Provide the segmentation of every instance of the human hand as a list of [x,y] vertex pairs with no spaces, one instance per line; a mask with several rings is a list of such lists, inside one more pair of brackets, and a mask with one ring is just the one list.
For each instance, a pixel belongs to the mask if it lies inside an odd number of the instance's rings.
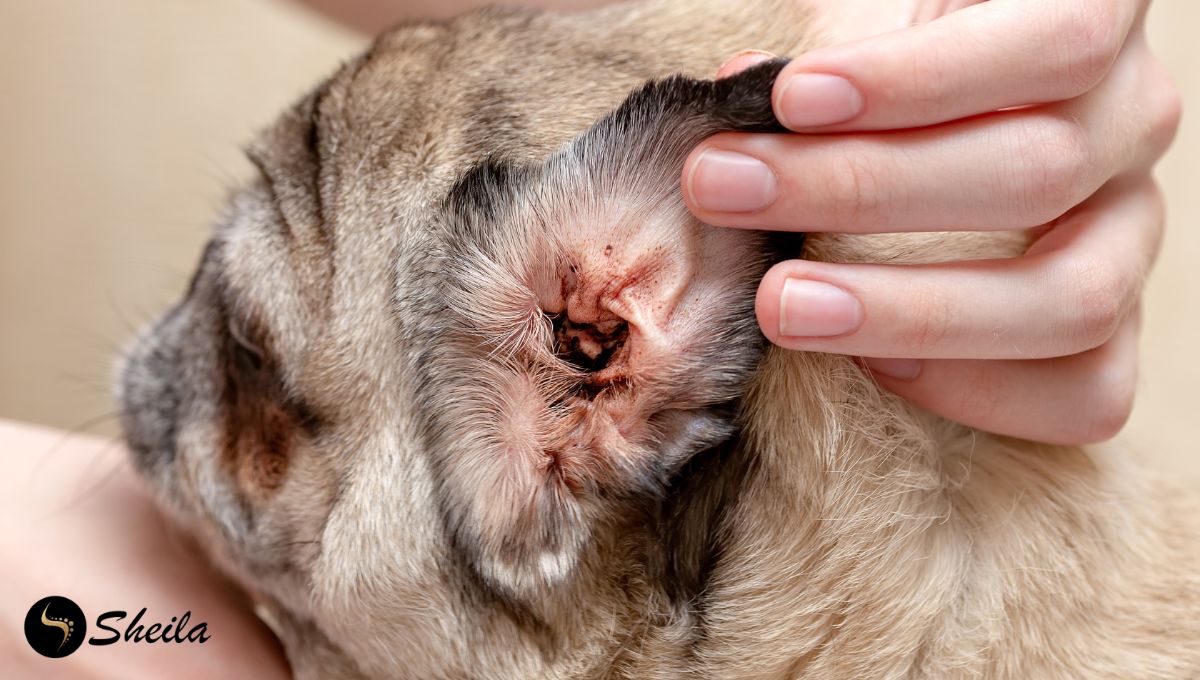
[[[862,356],[879,383],[934,413],[989,431],[1053,443],[1082,444],[1113,437],[1129,417],[1136,379],[1139,301],[1144,279],[1161,245],[1163,206],[1150,170],[1173,139],[1180,115],[1179,96],[1147,45],[1142,24],[1149,0],[973,1],[904,0],[910,21],[953,10],[926,23],[808,53],[791,62],[775,83],[774,106],[780,122],[804,135],[719,134],[694,150],[683,171],[684,199],[699,219],[720,226],[849,233],[963,230],[1014,230],[1040,227],[1040,235],[1022,258],[929,265],[837,264],[796,260],[779,264],[765,276],[756,299],[759,322],[768,339],[785,348]],[[900,18],[880,0],[819,0],[845,16]],[[721,68],[723,77],[770,55],[742,54]]]

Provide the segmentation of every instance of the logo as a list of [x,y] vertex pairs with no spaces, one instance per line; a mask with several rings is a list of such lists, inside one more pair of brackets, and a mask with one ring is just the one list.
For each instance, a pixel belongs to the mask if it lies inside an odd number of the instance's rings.
[[31,647],[41,655],[52,658],[64,657],[76,651],[83,643],[87,628],[86,619],[81,609],[70,599],[60,596],[48,596],[36,602],[29,610],[25,619],[24,629],[26,638]]
[[[27,641],[34,650],[45,657],[60,658],[75,652],[84,642],[88,628],[85,616],[80,607],[68,598],[60,596],[48,596],[35,603],[26,614],[24,630]],[[144,606],[127,624],[123,633],[116,626],[128,616],[127,611],[117,610],[105,612],[97,617],[95,626],[107,636],[88,638],[87,643],[96,647],[118,643],[206,643],[210,638],[205,621],[192,623],[190,609],[178,617],[172,616],[168,623],[144,622],[148,611]]]

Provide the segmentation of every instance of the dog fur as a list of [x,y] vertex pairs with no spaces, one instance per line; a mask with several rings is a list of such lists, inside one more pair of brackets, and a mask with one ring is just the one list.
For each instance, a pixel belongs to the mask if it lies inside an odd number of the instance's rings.
[[396,28],[287,112],[249,150],[261,175],[233,196],[184,299],[138,339],[124,361],[119,395],[133,458],[173,519],[203,540],[215,560],[244,585],[274,621],[298,678],[1200,678],[1200,520],[1191,499],[1150,478],[1120,451],[1045,446],[991,435],[934,418],[881,389],[850,358],[768,349],[753,324],[753,287],[772,260],[798,256],[839,262],[923,262],[1016,255],[1025,243],[1012,235],[773,236],[701,225],[681,206],[677,179],[687,150],[718,130],[777,131],[768,99],[777,61],[719,83],[707,80],[725,56],[749,45],[793,56],[816,44],[809,17],[792,1],[649,0],[573,15],[498,9]]

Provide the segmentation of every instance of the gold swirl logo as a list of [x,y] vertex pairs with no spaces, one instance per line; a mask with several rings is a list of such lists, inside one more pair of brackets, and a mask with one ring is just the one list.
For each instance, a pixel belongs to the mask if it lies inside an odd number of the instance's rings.
[[62,639],[55,651],[60,652],[71,636],[75,625],[71,619],[65,618],[56,618],[48,616],[49,606],[49,602],[45,606],[41,615],[41,623],[46,626],[62,630]]
[[51,658],[59,658],[67,656],[78,650],[86,639],[88,626],[85,615],[78,605],[68,598],[56,595],[43,598],[34,603],[27,612],[24,624],[24,632],[30,647],[40,655]]

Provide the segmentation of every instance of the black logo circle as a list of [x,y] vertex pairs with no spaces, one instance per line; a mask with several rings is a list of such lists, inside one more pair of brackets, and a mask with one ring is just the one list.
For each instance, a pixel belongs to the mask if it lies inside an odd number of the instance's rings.
[[82,645],[86,632],[86,619],[80,607],[69,599],[61,596],[48,596],[36,602],[30,609],[25,619],[24,630],[27,641],[34,650],[45,657],[56,658],[64,657],[76,651]]

